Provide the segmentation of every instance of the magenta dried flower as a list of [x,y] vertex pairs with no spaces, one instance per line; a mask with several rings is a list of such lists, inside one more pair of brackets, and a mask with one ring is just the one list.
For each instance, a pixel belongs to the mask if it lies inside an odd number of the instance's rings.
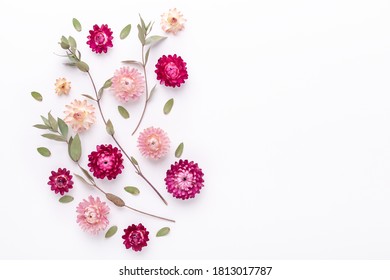
[[59,193],[62,195],[74,187],[73,186],[72,175],[70,175],[70,171],[65,168],[64,169],[60,168],[59,168],[57,172],[53,171],[51,171],[51,175],[49,178],[48,186],[49,185],[51,186],[51,190],[55,192],[56,194]]
[[173,56],[171,55],[166,56],[164,55],[157,61],[155,73],[157,74],[157,80],[160,80],[160,84],[163,84],[168,87],[180,87],[181,84],[185,83],[185,79],[188,79],[188,75],[187,71],[186,64],[181,57],[174,54]]
[[89,32],[87,44],[89,45],[93,52],[100,53],[105,52],[106,54],[109,47],[113,47],[112,41],[113,37],[112,35],[113,33],[107,24],[102,24],[100,28],[96,23],[93,27],[93,30],[90,30]]
[[149,236],[148,238],[149,233],[144,226],[141,223],[136,226],[137,225],[133,224],[125,229],[124,230],[125,234],[121,237],[124,239],[123,244],[125,245],[126,249],[130,249],[130,248],[135,251],[141,251],[143,247],[147,246],[147,241],[149,241]]
[[98,145],[97,150],[88,155],[89,163],[90,170],[96,178],[104,179],[106,176],[108,180],[116,179],[117,175],[122,173],[122,169],[124,168],[123,163],[122,153],[117,147],[113,147],[110,143],[109,145]]

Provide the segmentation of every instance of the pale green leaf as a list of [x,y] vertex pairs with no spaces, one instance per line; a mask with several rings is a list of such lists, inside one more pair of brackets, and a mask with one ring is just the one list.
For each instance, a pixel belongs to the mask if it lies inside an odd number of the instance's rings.
[[129,34],[131,30],[131,24],[129,24],[125,26],[120,33],[120,39],[122,39],[122,40],[126,38]]
[[71,36],[69,36],[68,39],[69,44],[71,48],[76,49],[77,49],[77,44],[75,39]]
[[149,95],[148,100],[150,100],[154,93],[156,89],[157,84],[156,83],[150,91]]
[[163,110],[164,114],[169,114],[174,104],[174,99],[172,98],[168,100],[165,104]]
[[69,155],[73,161],[78,162],[81,156],[82,151],[80,138],[79,135],[80,134],[76,134],[72,141],[69,145],[70,147],[70,151]]
[[151,48],[152,47],[148,48],[148,49],[145,55],[145,65],[146,65],[148,61],[149,55]]
[[151,45],[156,44],[162,41],[163,40],[164,40],[168,37],[162,36],[155,35],[148,37],[145,41],[145,45],[149,45],[149,44]]
[[75,18],[73,18],[72,22],[74,27],[76,31],[80,32],[82,29],[80,22]]
[[162,228],[157,232],[156,237],[160,237],[168,235],[170,231],[170,228],[168,227],[164,227]]
[[180,158],[183,152],[184,146],[184,144],[182,143],[180,143],[175,152],[175,157]]
[[145,32],[143,28],[138,24],[137,26],[138,30],[138,37],[142,45],[145,45]]
[[112,84],[112,82],[111,78],[109,79],[104,83],[103,88],[104,89],[110,88]]
[[67,138],[68,134],[68,126],[61,118],[57,118],[58,126],[62,135],[66,138]]
[[105,238],[109,238],[116,234],[116,233],[118,229],[118,227],[117,226],[113,226],[109,228],[105,235]]
[[138,165],[138,164],[137,160],[133,157],[131,155],[130,160],[134,165]]
[[68,195],[66,195],[62,196],[59,200],[59,202],[64,203],[69,203],[73,201],[74,199],[73,197]]
[[88,64],[82,61],[78,61],[76,64],[76,65],[80,71],[84,72],[88,72],[89,70],[89,68]]
[[35,91],[32,91],[31,94],[32,97],[36,100],[40,102],[44,99],[43,98],[41,94]]
[[89,95],[85,94],[80,94],[83,96],[94,101],[96,101],[96,99]]
[[92,182],[94,182],[94,179],[93,178],[88,171],[80,166],[79,166],[82,171],[87,178]]
[[94,185],[86,181],[86,179],[79,175],[75,173],[74,172],[74,176],[78,178],[79,180],[88,185],[92,186]]
[[112,120],[108,120],[106,124],[106,130],[108,134],[112,136],[112,134],[113,136],[115,132],[114,129],[113,125],[111,121]]
[[48,120],[48,119],[43,116],[41,116],[42,121],[43,119],[44,124],[50,128],[50,124]]
[[126,61],[122,61],[122,63],[129,64],[134,64],[142,67],[143,66],[141,62],[134,60],[124,60]]
[[128,119],[130,117],[129,113],[124,107],[120,106],[118,106],[118,111],[120,114],[124,119]]
[[57,132],[58,130],[58,126],[57,122],[53,116],[52,116],[50,112],[48,114],[48,120],[50,124],[50,126],[52,130],[52,131]]
[[40,129],[49,129],[49,127],[45,125],[41,124],[37,124],[32,127],[34,127]]
[[42,134],[41,136],[49,139],[62,142],[66,142],[66,140],[63,136],[54,134],[47,133],[49,134]]
[[50,150],[45,147],[38,147],[37,150],[41,155],[45,157],[49,157],[51,154]]
[[124,188],[125,191],[133,195],[138,195],[140,192],[138,188],[133,186],[128,186]]

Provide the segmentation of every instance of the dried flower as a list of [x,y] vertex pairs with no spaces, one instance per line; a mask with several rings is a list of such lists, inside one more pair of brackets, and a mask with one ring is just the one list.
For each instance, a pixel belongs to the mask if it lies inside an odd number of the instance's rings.
[[104,179],[106,176],[108,180],[116,179],[117,175],[122,173],[122,169],[124,168],[123,163],[122,153],[117,147],[113,147],[110,143],[109,145],[98,145],[97,150],[88,155],[89,163],[90,170],[96,178]]
[[138,147],[142,155],[149,158],[155,159],[159,159],[167,154],[170,147],[170,141],[168,137],[166,132],[159,128],[149,127],[140,133],[138,140]]
[[66,115],[64,119],[65,122],[72,127],[75,132],[79,133],[87,130],[95,123],[96,119],[94,111],[95,111],[95,107],[87,102],[87,100],[80,101],[75,99],[70,105],[66,105],[67,110],[64,112]]
[[60,168],[59,168],[57,172],[53,171],[51,171],[51,175],[49,178],[48,186],[49,185],[51,186],[51,190],[55,192],[56,194],[59,193],[62,195],[74,187],[73,186],[72,175],[70,175],[70,171],[65,168],[64,169]]
[[173,165],[172,164],[170,169],[166,172],[166,176],[165,181],[167,188],[168,192],[171,193],[174,197],[179,198],[185,200],[185,199],[194,198],[196,194],[200,192],[200,190],[203,186],[203,175],[202,169],[199,168],[197,163],[192,162],[194,161],[189,162],[188,160],[181,160]]
[[109,47],[113,47],[112,41],[113,37],[112,35],[113,33],[107,24],[102,24],[100,28],[96,23],[93,27],[93,30],[90,30],[89,32],[87,44],[89,45],[93,52],[100,53],[105,52],[103,53],[107,53],[108,46]]
[[104,230],[108,226],[109,222],[107,216],[109,213],[110,209],[105,202],[101,202],[98,196],[96,199],[89,195],[88,200],[85,199],[81,202],[79,204],[76,210],[77,214],[78,212],[77,218],[77,222],[83,230],[96,235],[99,231]]
[[128,102],[130,99],[134,101],[138,99],[144,92],[145,88],[144,82],[144,78],[138,70],[134,68],[126,67],[121,67],[120,69],[116,70],[114,75],[112,79],[111,78],[112,83],[111,88],[114,92],[118,100],[124,102]]
[[176,87],[176,86],[180,87],[181,84],[185,82],[185,79],[188,79],[188,75],[187,71],[186,64],[181,57],[174,54],[173,56],[171,55],[166,56],[164,55],[157,61],[155,73],[157,74],[157,80],[160,80],[160,84],[164,84],[169,87]]
[[126,249],[130,249],[130,248],[135,251],[141,251],[143,247],[147,246],[147,241],[149,241],[148,237],[149,233],[144,226],[141,223],[136,226],[137,225],[133,224],[125,229],[124,230],[125,234],[122,237],[124,240],[123,244],[125,245]]
[[71,87],[70,84],[72,83],[68,81],[64,78],[59,78],[57,79],[56,80],[55,87],[55,91],[57,95],[68,95],[70,91]]
[[184,19],[182,14],[175,8],[174,8],[165,13],[161,16],[161,26],[164,32],[176,34],[179,30],[180,31],[184,29],[184,24],[186,21],[186,19]]

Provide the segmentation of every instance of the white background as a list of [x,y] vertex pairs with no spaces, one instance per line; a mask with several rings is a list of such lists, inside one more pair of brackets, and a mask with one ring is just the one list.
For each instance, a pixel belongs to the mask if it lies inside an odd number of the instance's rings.
[[[339,0],[319,1],[190,1],[64,1],[14,1],[0,4],[1,47],[1,160],[1,195],[0,258],[7,259],[270,259],[388,259],[390,255],[390,226],[388,216],[390,212],[390,87],[389,83],[390,67],[390,3],[384,0],[358,1]],[[155,33],[162,35],[159,23],[160,15],[173,6],[182,11],[187,19],[185,31],[170,37],[151,52],[149,70],[150,84],[154,82],[153,65],[160,55],[178,53],[188,64],[189,78],[181,89],[167,89],[160,85],[148,109],[142,128],[158,126],[166,130],[173,143],[168,157],[158,163],[142,159],[130,134],[139,116],[142,102],[125,105],[131,114],[130,120],[122,120],[116,111],[117,101],[107,92],[102,105],[117,129],[120,142],[141,162],[144,171],[163,193],[170,205],[165,207],[135,174],[129,163],[125,162],[125,172],[115,181],[101,181],[102,187],[122,196],[134,207],[176,219],[175,225],[111,207],[110,221],[121,229],[130,224],[142,222],[151,231],[151,240],[141,253],[125,250],[119,233],[109,240],[82,232],[76,222],[75,207],[83,197],[101,195],[76,181],[71,193],[76,199],[72,204],[62,205],[47,184],[50,171],[62,166],[77,172],[75,165],[68,159],[63,144],[43,139],[32,125],[40,121],[39,115],[50,111],[57,116],[63,116],[64,106],[82,93],[93,94],[88,78],[78,71],[65,67],[62,58],[53,54],[62,52],[57,43],[61,35],[71,35],[75,37],[96,81],[100,86],[121,64],[121,60],[140,58],[140,50],[135,27],[140,12],[146,20],[155,20]],[[164,173],[174,161],[173,151],[182,140],[185,144],[184,157],[198,162],[205,174],[205,186],[200,195],[190,201],[178,201],[164,191]],[[105,55],[94,55],[85,43],[87,31],[95,24],[107,23],[114,32],[114,48]],[[84,155],[81,163],[86,166],[86,156],[99,144],[111,142],[98,115],[98,122],[83,138]],[[54,93],[54,79],[64,76],[72,81],[71,96],[58,98]],[[133,197],[122,191],[125,185],[137,185],[141,190],[141,196]],[[128,22],[133,24],[131,35],[124,41],[119,40],[119,32]],[[163,103],[174,96],[176,105],[167,117],[162,112]],[[54,155],[44,159],[36,151],[37,146],[48,146]],[[170,235],[159,239],[153,236],[163,226],[171,226]],[[82,33],[76,33],[70,22],[74,16],[84,25]],[[44,102],[38,103],[29,96],[32,89],[44,94]]]

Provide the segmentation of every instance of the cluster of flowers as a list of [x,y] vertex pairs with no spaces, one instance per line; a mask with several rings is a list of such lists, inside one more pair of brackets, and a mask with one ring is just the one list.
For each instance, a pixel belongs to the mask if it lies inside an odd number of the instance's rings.
[[[126,206],[118,196],[111,200],[109,194],[98,188],[93,178],[113,180],[124,171],[123,158],[127,157],[136,170],[137,174],[144,178],[138,163],[134,158],[127,155],[114,137],[113,138],[119,147],[108,144],[101,144],[96,146],[96,150],[89,153],[88,158],[88,171],[79,166],[86,176],[90,178],[89,182],[105,194],[107,198],[117,206]],[[173,197],[184,200],[194,198],[200,191],[204,184],[202,168],[192,161],[179,159],[167,170],[165,179],[166,189]],[[136,68],[125,66],[115,71],[107,86],[120,102],[137,101],[142,95],[146,93],[146,102],[145,107],[150,96],[145,71],[146,64],[144,56],[138,66],[143,69],[143,73]],[[82,229],[92,234],[97,234],[106,229],[109,224],[108,216],[110,209],[108,205],[98,197],[89,196],[77,205],[77,222]],[[155,65],[156,79],[163,85],[169,87],[180,87],[188,78],[186,64],[180,56],[174,54],[161,56]],[[170,140],[167,133],[162,128],[149,127],[139,133],[137,145],[141,155],[152,160],[159,160],[168,154],[170,147]],[[86,131],[96,122],[95,107],[89,100],[80,100],[76,99],[65,107],[63,123],[71,128],[77,135]],[[113,47],[113,33],[107,24],[100,25],[94,25],[87,38],[87,43],[93,52],[100,54],[107,53],[108,49]],[[123,243],[127,249],[131,248],[135,251],[141,251],[149,239],[149,231],[140,223],[130,225],[124,229]],[[73,177],[68,169],[59,167],[57,171],[52,171],[48,184],[55,193],[62,196],[74,187]],[[161,27],[164,32],[175,34],[183,29],[185,20],[180,12],[175,9],[171,9],[161,17]],[[61,41],[61,47],[67,50],[67,55],[81,71],[88,73],[89,77],[93,81],[88,69],[80,59],[81,54],[70,40]],[[55,83],[55,94],[60,95],[69,95],[71,88],[71,82],[64,78],[58,78]],[[137,26],[139,30],[139,36],[142,46],[146,45],[147,36],[151,29],[150,23],[146,27],[141,17],[141,24]],[[77,137],[68,139],[66,127],[66,134],[62,133],[60,140],[68,143],[71,148]],[[44,128],[54,131],[50,114],[44,125],[38,128]],[[106,121],[100,110],[106,129],[112,127],[112,131],[108,129],[107,131],[112,137],[114,132],[110,121]],[[100,109],[100,98],[95,88],[96,98],[88,98],[97,103]],[[77,20],[75,28],[81,30],[80,24]],[[159,36],[150,36],[154,38],[166,38]],[[60,126],[61,118],[57,120]],[[75,159],[71,156],[78,164],[78,158]]]

